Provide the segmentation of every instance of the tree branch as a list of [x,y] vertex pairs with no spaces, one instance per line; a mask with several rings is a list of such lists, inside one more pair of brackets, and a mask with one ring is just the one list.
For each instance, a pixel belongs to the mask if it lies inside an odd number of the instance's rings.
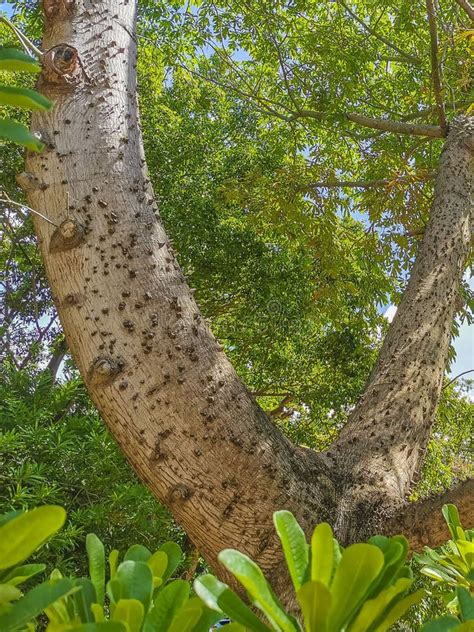
[[361,19],[341,0],[339,0],[340,5],[344,8],[347,13],[366,31],[371,35],[399,54],[406,60],[413,64],[420,65],[420,59],[404,51],[398,47],[392,42],[377,32],[369,26]]
[[399,134],[421,136],[425,136],[433,138],[441,138],[446,135],[441,127],[430,125],[414,124],[389,120],[390,119],[378,119],[354,113],[345,114],[347,119],[362,126],[386,132],[390,132]]
[[472,21],[474,21],[474,9],[468,0],[455,0],[460,7],[464,10]]
[[310,183],[309,185],[299,187],[299,190],[304,190],[320,188],[359,188],[364,189],[382,187],[394,184],[403,184],[415,182],[420,182],[434,179],[436,176],[435,171],[426,173],[422,176],[418,176],[415,174],[392,178],[352,181],[330,181]]
[[460,483],[455,487],[439,495],[430,497],[404,506],[396,516],[387,522],[383,529],[386,534],[403,534],[408,539],[411,552],[422,550],[424,546],[437,547],[449,539],[449,532],[441,512],[442,505],[449,503],[454,504],[458,508],[460,519],[465,527],[470,528],[474,523],[474,479],[469,479]]
[[442,86],[441,69],[438,57],[438,39],[435,8],[432,0],[426,0],[426,4],[430,34],[431,54],[431,69],[435,100],[437,106],[439,125],[445,134],[447,126],[444,104],[442,94],[443,90]]

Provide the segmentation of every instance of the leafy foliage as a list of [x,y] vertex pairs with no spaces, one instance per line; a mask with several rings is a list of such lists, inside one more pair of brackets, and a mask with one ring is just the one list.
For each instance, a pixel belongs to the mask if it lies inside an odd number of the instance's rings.
[[44,505],[26,513],[11,513],[0,517],[0,629],[4,632],[16,632],[35,629],[34,619],[43,612],[48,620],[46,632],[65,632],[71,630],[80,632],[207,632],[219,616],[194,597],[189,597],[190,585],[182,580],[168,581],[182,561],[181,547],[172,542],[165,543],[153,554],[143,545],[133,545],[126,552],[120,564],[118,550],[111,550],[109,557],[109,580],[106,585],[106,562],[104,546],[97,536],[89,534],[86,541],[88,557],[89,578],[65,579],[57,569],[52,572],[50,579],[39,584],[23,595],[17,587],[45,569],[43,564],[18,566],[49,537],[60,529],[66,518],[66,513],[61,507]]
[[60,535],[56,536],[42,553],[42,559],[51,567],[59,567],[64,574],[85,574],[86,562],[82,545],[85,533],[95,531],[107,545],[127,549],[132,542],[138,540],[153,548],[169,537],[185,543],[183,534],[173,523],[168,513],[137,479],[91,405],[80,380],[72,377],[61,383],[53,384],[51,373],[46,371],[37,376],[5,367],[2,371],[0,391],[0,458],[2,465],[0,476],[0,511],[23,510],[45,503],[61,504],[68,507],[68,521]]
[[474,529],[464,530],[460,522],[457,507],[448,504],[443,507],[443,515],[450,531],[451,539],[437,551],[425,546],[424,553],[415,555],[417,562],[421,564],[421,573],[433,580],[436,594],[440,595],[451,611],[460,613],[464,618],[467,611],[471,612],[474,619],[474,601],[471,596],[472,604],[468,597],[474,590]]
[[[50,110],[53,104],[39,93],[28,88],[6,85],[0,85],[0,107],[5,106],[44,111]],[[8,118],[0,118],[0,137],[21,145],[32,151],[39,152],[44,148],[44,144],[28,130],[27,126]],[[0,72],[17,72],[38,73],[41,69],[35,58],[15,48],[0,47]],[[0,16],[0,22],[6,22],[10,24],[8,20]]]
[[418,603],[425,593],[422,589],[406,595],[413,582],[411,572],[405,564],[408,547],[406,539],[401,536],[391,537],[375,536],[366,543],[355,544],[343,549],[334,538],[330,526],[323,522],[315,528],[309,546],[300,525],[289,511],[279,511],[274,514],[275,527],[281,541],[289,572],[304,622],[304,629],[297,619],[285,611],[268,584],[260,568],[247,556],[234,550],[224,550],[219,556],[219,561],[244,587],[252,604],[264,614],[271,627],[258,621],[252,612],[227,586],[209,574],[195,580],[195,590],[209,607],[225,612],[248,629],[258,632],[269,630],[320,632],[367,632],[388,630],[411,606]]

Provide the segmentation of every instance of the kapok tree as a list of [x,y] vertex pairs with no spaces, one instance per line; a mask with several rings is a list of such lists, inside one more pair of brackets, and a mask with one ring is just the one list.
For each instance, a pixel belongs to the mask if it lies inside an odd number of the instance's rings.
[[[34,115],[32,128],[48,146],[44,154],[27,156],[26,170],[19,178],[31,207],[49,219],[33,218],[46,270],[67,341],[92,399],[138,475],[166,505],[213,567],[220,550],[231,545],[251,555],[283,593],[280,559],[271,520],[274,509],[289,508],[307,530],[320,520],[329,521],[344,544],[361,539],[374,532],[405,532],[413,549],[440,543],[446,536],[438,509],[446,500],[457,503],[464,524],[473,518],[472,482],[466,482],[442,496],[407,506],[407,496],[421,466],[441,390],[454,316],[459,307],[460,285],[469,250],[472,209],[474,121],[454,104],[455,118],[446,114],[433,7],[428,1],[431,71],[435,108],[420,108],[417,117],[436,116],[438,125],[389,118],[366,115],[357,85],[337,107],[351,106],[337,118],[301,106],[302,89],[295,91],[287,74],[280,74],[287,96],[282,113],[269,97],[254,90],[249,96],[259,108],[284,117],[291,123],[312,121],[327,132],[336,120],[339,133],[351,138],[355,124],[382,134],[413,135],[443,143],[430,215],[406,289],[363,394],[334,444],[324,454],[292,445],[274,425],[239,378],[203,319],[177,262],[175,252],[159,218],[147,172],[140,131],[136,92],[137,0],[43,0],[45,22],[40,90],[55,103],[51,112]],[[405,51],[342,3],[309,2],[295,9],[302,20],[324,29],[343,5],[348,27],[371,39],[374,77],[387,55],[402,67],[417,55]],[[422,9],[407,2],[393,15],[383,8],[384,29],[408,27],[412,14]],[[459,2],[463,9],[448,9],[460,24],[471,5]],[[358,2],[358,9],[370,12],[370,2]],[[287,69],[288,59],[281,58],[281,70]],[[278,24],[279,12],[267,25]]]

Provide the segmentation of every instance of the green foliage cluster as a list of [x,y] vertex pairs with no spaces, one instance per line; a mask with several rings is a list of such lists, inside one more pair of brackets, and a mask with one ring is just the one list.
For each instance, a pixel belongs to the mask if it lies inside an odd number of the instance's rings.
[[[25,109],[29,111],[49,111],[52,107],[53,103],[36,91],[26,87],[7,85],[0,85],[0,106],[3,111],[4,107]],[[0,74],[21,72],[32,73],[39,73],[42,69],[35,58],[19,49],[1,46],[0,51]],[[25,125],[9,118],[0,118],[0,137],[25,147],[31,151],[41,152],[45,145],[34,135],[30,132]],[[22,40],[23,36],[8,20],[0,15],[0,25],[6,22]]]
[[[424,553],[415,555],[415,559],[421,566],[421,572],[433,581],[435,595],[440,596],[449,610],[466,618],[468,614],[474,618],[474,605],[470,605],[469,594],[474,594],[474,529],[463,529],[457,509],[454,505],[444,505],[443,510],[443,515],[448,526],[452,538],[437,551],[425,546]],[[443,621],[449,623],[455,621],[454,617],[446,616]]]
[[[182,552],[177,544],[168,541],[153,553],[143,545],[131,545],[121,559],[118,549],[110,550],[107,566],[104,545],[94,533],[86,537],[87,577],[66,578],[55,568],[49,578],[25,593],[19,587],[46,569],[44,564],[24,564],[28,557],[64,524],[67,515],[61,507],[44,505],[26,513],[14,512],[0,516],[0,629],[4,632],[33,632],[36,628],[35,620],[41,615],[46,618],[46,632],[205,632],[225,614],[234,621],[225,629],[232,632],[384,632],[397,622],[410,607],[420,602],[425,591],[421,589],[407,594],[413,583],[412,571],[405,565],[408,545],[404,536],[391,537],[375,536],[366,543],[354,544],[345,549],[340,546],[326,522],[315,527],[309,546],[301,528],[290,511],[279,511],[274,514],[274,523],[280,539],[301,617],[285,611],[257,565],[246,555],[230,549],[220,552],[219,561],[244,587],[251,604],[265,616],[268,625],[226,585],[210,574],[200,576],[194,581],[195,596],[190,596],[190,586],[185,580],[170,580],[182,560]],[[467,588],[454,579],[436,578],[456,586],[458,618],[449,615],[423,625],[423,632],[471,632],[474,624],[474,599]],[[455,507],[447,505],[442,510],[458,542],[464,534]],[[457,559],[445,558],[444,570],[457,566]],[[472,568],[472,550],[469,561]]]
[[[45,564],[20,565],[48,538],[60,529],[66,518],[66,512],[61,507],[44,505],[27,513],[9,513],[0,518],[0,629],[4,632],[18,632],[35,629],[34,619],[43,613],[48,620],[46,632],[207,632],[220,615],[210,610],[198,599],[189,597],[190,585],[181,579],[167,582],[183,559],[180,547],[173,542],[167,542],[153,553],[142,545],[133,545],[126,551],[121,562],[119,551],[115,549],[109,553],[107,571],[104,545],[95,534],[88,534],[86,541],[88,577],[67,579],[56,569],[51,573],[50,578],[23,594],[18,587],[45,569]],[[106,583],[106,573],[110,577]]]
[[94,530],[109,548],[115,546],[125,551],[132,542],[139,541],[152,548],[167,539],[173,539],[187,546],[183,533],[175,525],[168,512],[137,479],[93,407],[80,380],[72,377],[54,385],[49,370],[34,376],[26,370],[18,371],[5,365],[2,369],[0,383],[0,511],[23,510],[47,503],[68,506],[68,520],[65,527],[42,552],[42,559],[50,567],[57,567],[65,574],[83,575],[86,571],[83,544],[85,534]]

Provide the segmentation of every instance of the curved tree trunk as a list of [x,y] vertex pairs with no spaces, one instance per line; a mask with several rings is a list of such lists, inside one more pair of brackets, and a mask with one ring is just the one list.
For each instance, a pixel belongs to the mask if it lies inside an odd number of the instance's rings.
[[[56,103],[51,113],[34,115],[33,129],[41,134],[49,148],[41,155],[28,155],[27,173],[21,176],[31,206],[53,220],[57,228],[35,216],[35,226],[54,297],[69,346],[91,396],[138,475],[166,505],[213,567],[220,549],[233,545],[253,556],[275,582],[284,582],[280,566],[281,557],[272,526],[272,512],[279,507],[292,510],[307,531],[320,520],[331,521],[347,539],[357,539],[366,529],[354,518],[368,489],[375,490],[383,510],[400,505],[423,452],[440,388],[457,291],[465,258],[469,206],[466,197],[473,157],[465,147],[468,126],[463,122],[448,142],[439,182],[431,233],[427,232],[417,268],[365,395],[331,454],[321,455],[294,446],[277,430],[242,383],[204,321],[178,265],[171,244],[158,217],[144,159],[136,100],[136,44],[135,39],[136,1],[43,0],[46,17],[44,40],[45,57],[40,89]],[[372,503],[365,515],[369,531],[383,511]],[[375,429],[377,440],[359,441],[369,427]],[[386,427],[386,409],[393,410],[390,419],[393,429]],[[389,380],[391,390],[384,390],[382,382]],[[423,314],[429,311],[430,319],[424,325]],[[416,304],[416,317],[409,317]]]

